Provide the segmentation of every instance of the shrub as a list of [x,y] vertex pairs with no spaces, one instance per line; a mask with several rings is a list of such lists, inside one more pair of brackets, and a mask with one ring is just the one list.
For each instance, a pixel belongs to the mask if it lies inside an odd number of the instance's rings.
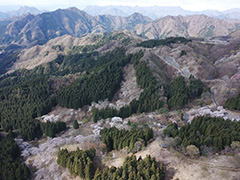
[[74,129],[78,129],[79,128],[79,124],[78,124],[77,120],[74,120],[73,127]]
[[191,158],[196,157],[198,157],[200,154],[199,148],[198,148],[194,145],[188,145],[186,148],[187,153]]

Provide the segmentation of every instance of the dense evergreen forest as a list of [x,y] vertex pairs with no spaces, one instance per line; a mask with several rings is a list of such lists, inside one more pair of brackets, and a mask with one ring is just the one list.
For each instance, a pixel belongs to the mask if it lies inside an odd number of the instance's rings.
[[126,157],[122,166],[118,168],[112,167],[111,168],[105,167],[102,170],[93,163],[93,159],[95,156],[95,149],[91,148],[90,150],[84,151],[78,150],[69,152],[65,149],[59,150],[58,155],[57,163],[62,166],[68,169],[70,173],[74,176],[79,176],[87,180],[117,180],[124,179],[133,180],[137,179],[148,180],[163,180],[165,175],[165,169],[163,163],[158,164],[155,158],[153,158],[149,155],[142,159],[141,157],[138,159],[133,155],[129,157]]
[[80,108],[84,105],[88,105],[92,102],[97,102],[104,99],[108,98],[110,101],[114,95],[119,88],[120,88],[120,84],[122,79],[122,74],[121,67],[119,67],[118,63],[109,63],[111,64],[105,66],[102,70],[97,73],[92,74],[87,77],[80,79],[73,83],[68,87],[63,89],[58,93],[57,100],[58,104],[62,106],[72,108],[76,108],[74,109]]
[[225,104],[224,107],[227,108],[235,110],[240,110],[240,95],[236,96],[238,97],[228,99]]
[[4,138],[0,136],[0,179],[3,180],[25,180],[29,179],[30,175],[29,169],[28,168],[22,161],[20,155],[20,151],[17,144],[15,142],[12,137],[8,136],[5,138]]
[[[119,48],[100,56],[97,52],[70,55],[64,56],[60,56],[52,62],[37,67],[32,70],[19,70],[0,78],[0,117],[1,127],[5,131],[16,129],[19,129],[24,139],[34,139],[35,137],[39,137],[43,134],[53,137],[61,129],[64,125],[58,128],[59,124],[47,123],[48,128],[35,119],[35,118],[47,113],[58,103],[64,106],[77,108],[80,106],[88,104],[92,101],[108,98],[110,99],[119,87],[121,80],[121,68],[131,59],[131,55],[124,58],[125,50],[122,48]],[[80,77],[75,83],[68,87],[64,87],[56,94],[51,94],[51,84],[50,77],[54,76],[61,77],[70,73],[76,73],[84,71],[88,71],[84,77]],[[76,88],[74,87],[79,87],[82,91],[83,100]],[[70,103],[72,99],[68,97],[72,97],[74,100]],[[95,86],[98,81],[99,86]],[[97,88],[92,88],[93,85]]]
[[169,108],[182,108],[190,101],[195,98],[200,97],[204,89],[202,81],[199,79],[194,78],[194,76],[190,76],[189,80],[189,84],[188,85],[186,81],[183,76],[178,76],[180,77],[175,78],[170,84],[169,92],[168,103]]
[[235,121],[225,120],[223,118],[204,116],[201,116],[194,118],[194,120],[189,124],[182,126],[178,131],[178,127],[175,123],[169,126],[164,130],[164,134],[169,136],[174,137],[178,136],[181,140],[181,144],[185,147],[189,145],[194,145],[200,148],[201,146],[216,147],[220,150],[224,149],[225,146],[230,146],[233,141],[240,141],[240,122]]
[[127,146],[128,146],[131,152],[133,148],[135,143],[140,140],[143,140],[146,146],[149,140],[153,138],[154,135],[152,129],[148,128],[144,131],[145,130],[134,129],[130,131],[124,130],[119,130],[115,127],[109,129],[105,128],[104,129],[100,131],[101,138],[103,143],[107,145],[107,150],[110,151],[115,150],[119,150]]
[[156,40],[154,39],[149,40],[141,42],[142,43],[137,44],[137,46],[148,48],[151,48],[163,45],[168,45],[174,43],[186,43],[192,41],[190,40],[189,40],[183,37],[168,37],[170,38]]
[[49,83],[47,78],[43,77],[38,77],[40,78],[31,79],[24,82],[12,86],[8,86],[0,89],[0,101],[1,99],[0,108],[1,109],[0,116],[1,126],[3,130],[7,132],[14,129],[19,129],[25,139],[33,139],[36,137],[41,135],[41,131],[39,123],[33,118],[35,118],[44,114],[48,113],[55,104],[56,106],[55,99],[50,97],[50,88]]

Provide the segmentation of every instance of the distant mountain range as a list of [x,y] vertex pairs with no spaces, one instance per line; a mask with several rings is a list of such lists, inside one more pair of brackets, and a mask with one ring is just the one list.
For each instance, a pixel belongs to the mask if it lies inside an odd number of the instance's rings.
[[127,17],[116,16],[106,15],[102,15],[94,17],[76,8],[70,8],[66,9],[60,9],[52,12],[48,12],[40,14],[35,16],[30,14],[9,24],[5,29],[5,31],[0,39],[0,43],[5,44],[10,42],[15,43],[20,45],[24,45],[41,44],[53,38],[67,34],[74,36],[79,37],[83,36],[89,33],[94,33],[107,32],[115,30],[123,30],[125,29],[130,30],[134,28],[138,23],[144,24],[152,21],[151,19],[142,15],[138,13],[135,13]]
[[210,10],[198,11],[193,11],[185,10],[180,7],[176,7],[172,6],[171,7],[163,6],[159,6],[141,7],[137,6],[133,7],[127,6],[88,6],[83,10],[86,12],[91,15],[95,16],[104,14],[108,14],[116,16],[128,16],[131,14],[136,12],[144,15],[149,17],[153,19],[161,18],[169,15],[172,16],[177,16],[179,15],[184,16],[191,15],[202,14],[213,17],[224,19],[240,19],[240,9],[232,9],[225,11]]
[[28,13],[35,15],[45,12],[40,10],[39,10],[36,8],[35,7],[21,6],[21,7],[16,10],[15,10],[4,12],[2,10],[2,13],[0,8],[0,19],[5,19],[9,18],[16,17],[24,15]]
[[225,20],[211,17],[204,15],[192,15],[188,16],[167,16],[163,18],[160,18],[147,24],[139,24],[135,26],[133,30],[136,34],[149,39],[158,39],[168,37],[182,36],[183,37],[200,37],[204,38],[220,36],[225,36],[232,32],[240,29],[240,20]]
[[77,37],[81,37],[91,33],[97,33],[110,32],[116,30],[128,30],[133,32],[137,35],[149,39],[155,39],[173,36],[196,37],[206,37],[223,36],[240,29],[240,20],[225,20],[211,17],[204,15],[178,16],[167,16],[153,21],[149,18],[138,13],[130,14],[132,15],[126,17],[120,16],[104,15],[92,16],[83,11],[73,7],[74,8],[61,9],[51,12],[47,12],[36,15],[28,14],[23,17],[16,20],[7,25],[3,23],[0,33],[0,44],[6,44],[13,43],[22,46],[31,46],[37,44],[42,44],[53,38],[67,34]]

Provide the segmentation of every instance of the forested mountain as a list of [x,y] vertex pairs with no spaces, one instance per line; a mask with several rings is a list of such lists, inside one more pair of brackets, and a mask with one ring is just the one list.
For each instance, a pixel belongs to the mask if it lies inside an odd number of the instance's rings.
[[[185,86],[170,85],[170,94],[167,89],[169,85],[164,81],[158,81],[149,67],[147,62],[139,60],[145,55],[142,51],[133,54],[125,55],[126,49],[121,47],[105,53],[101,54],[96,51],[77,53],[65,55],[59,55],[55,60],[44,65],[38,66],[31,70],[19,70],[7,75],[2,76],[0,80],[0,95],[1,101],[0,106],[1,110],[0,115],[1,126],[4,131],[19,129],[24,139],[33,139],[44,134],[53,138],[56,133],[66,129],[66,125],[59,123],[54,124],[50,123],[39,123],[35,118],[41,116],[50,112],[52,108],[58,104],[64,107],[77,109],[95,102],[106,99],[111,100],[117,92],[123,79],[122,75],[122,71],[125,66],[130,63],[134,65],[136,71],[137,83],[144,90],[140,95],[139,99],[131,101],[129,106],[124,106],[118,111],[113,109],[109,112],[108,108],[101,110],[93,110],[93,117],[95,122],[100,118],[112,117],[117,115],[124,118],[136,113],[149,112],[156,110],[164,106],[166,102],[165,98],[169,97],[169,107],[183,107],[188,101],[181,103],[181,97],[185,98],[189,97],[190,100],[201,95],[203,87],[200,80],[195,80],[192,76],[187,92]],[[68,75],[75,75],[77,78],[71,83],[60,86],[55,90],[53,90],[52,78],[64,78]],[[183,88],[183,92],[177,93],[174,97],[175,90]],[[201,88],[198,93],[198,88]],[[182,80],[184,84],[183,76]],[[182,82],[177,80],[176,82]]]
[[[174,145],[184,152],[188,150],[188,146],[199,148],[198,155],[203,152],[201,148],[214,148],[219,153],[226,148],[232,148],[231,152],[238,152],[239,138],[239,122],[232,120],[239,115],[228,116],[228,112],[221,106],[238,111],[240,102],[240,48],[240,21],[230,20],[221,20],[203,15],[181,16],[169,16],[154,21],[138,13],[125,17],[106,15],[92,16],[75,8],[68,8],[35,15],[29,14],[11,23],[6,21],[0,24],[0,140],[3,145],[0,149],[0,156],[4,163],[0,162],[0,179],[11,179],[26,179],[30,176],[28,169],[22,161],[19,150],[11,137],[16,134],[15,139],[22,151],[22,155],[31,172],[42,176],[34,176],[33,179],[43,179],[48,172],[61,172],[55,176],[47,175],[47,179],[55,179],[59,176],[65,176],[63,167],[60,171],[58,164],[69,170],[67,177],[76,176],[87,179],[164,179],[169,162],[167,157],[173,153],[166,147]],[[144,159],[129,155],[140,150],[144,155],[153,153],[156,158],[147,155]],[[119,161],[116,156],[126,156],[125,160],[121,158],[116,167],[111,167],[113,159]],[[177,154],[171,157],[174,161],[173,168],[179,164]],[[200,116],[192,120],[201,111],[210,116]],[[209,106],[213,101],[217,103],[220,107]],[[164,134],[174,138],[165,138]],[[175,122],[166,128],[171,122]],[[232,121],[227,120],[229,116]]]
[[[47,67],[39,66],[32,70],[21,70],[5,76],[1,77],[0,87],[1,87],[0,93],[1,101],[0,105],[1,110],[0,115],[1,127],[6,131],[18,129],[25,139],[33,139],[42,135],[42,133],[52,137],[57,133],[65,129],[64,124],[40,124],[35,118],[48,113],[57,103],[67,107],[79,108],[94,101],[102,100],[106,98],[110,99],[119,88],[121,81],[121,67],[128,63],[131,57],[131,56],[124,58],[124,49],[120,48],[101,56],[96,53],[85,53],[76,55],[60,56],[53,62],[49,63]],[[73,73],[77,73],[87,71],[91,73],[81,77],[75,82],[59,91],[58,94],[52,94],[52,90],[50,78],[55,75],[61,77]],[[83,87],[82,95],[79,96],[78,88],[71,88],[76,86]],[[100,88],[98,94],[96,94],[96,87]],[[102,80],[102,84],[97,84],[98,80]]]

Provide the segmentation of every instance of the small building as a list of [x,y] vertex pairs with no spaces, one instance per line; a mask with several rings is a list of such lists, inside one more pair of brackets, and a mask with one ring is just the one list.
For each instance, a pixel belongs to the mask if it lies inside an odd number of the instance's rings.
[[162,149],[163,148],[167,148],[167,145],[165,144],[161,144]]

